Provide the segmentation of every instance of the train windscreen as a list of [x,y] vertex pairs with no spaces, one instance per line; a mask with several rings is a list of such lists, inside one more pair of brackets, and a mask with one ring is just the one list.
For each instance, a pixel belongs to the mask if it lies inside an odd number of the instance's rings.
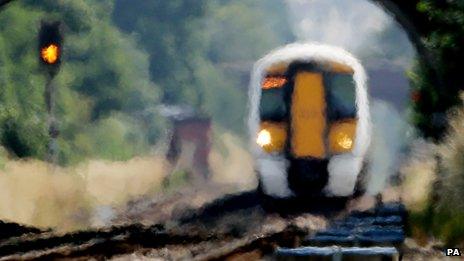
[[328,106],[327,110],[329,121],[336,121],[345,119],[356,118],[356,104],[355,85],[352,74],[332,73],[328,75],[326,84],[327,90],[327,98]]
[[260,116],[262,120],[275,121],[281,121],[285,119],[287,112],[284,95],[284,88],[274,88],[270,89],[263,89],[262,94],[260,105]]

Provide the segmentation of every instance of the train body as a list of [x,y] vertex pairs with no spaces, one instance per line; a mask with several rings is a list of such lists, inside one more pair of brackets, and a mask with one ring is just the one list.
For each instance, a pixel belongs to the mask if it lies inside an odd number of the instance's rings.
[[255,63],[251,77],[249,92],[249,128],[251,139],[251,148],[255,161],[255,168],[259,175],[260,189],[264,194],[277,198],[302,197],[322,194],[326,196],[343,197],[352,195],[364,164],[367,150],[370,142],[371,130],[368,98],[365,71],[359,61],[349,53],[340,48],[317,44],[300,44],[294,43],[274,50]]

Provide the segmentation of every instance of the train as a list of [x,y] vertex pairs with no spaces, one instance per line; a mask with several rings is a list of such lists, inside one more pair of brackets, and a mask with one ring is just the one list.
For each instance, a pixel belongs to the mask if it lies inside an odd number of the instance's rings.
[[254,65],[251,74],[249,89],[249,105],[248,126],[250,134],[251,150],[254,160],[259,182],[259,191],[264,195],[280,199],[318,196],[333,197],[350,197],[362,186],[361,178],[367,164],[366,157],[371,137],[371,126],[366,73],[359,60],[350,53],[338,47],[315,43],[293,43],[274,50],[257,61]]

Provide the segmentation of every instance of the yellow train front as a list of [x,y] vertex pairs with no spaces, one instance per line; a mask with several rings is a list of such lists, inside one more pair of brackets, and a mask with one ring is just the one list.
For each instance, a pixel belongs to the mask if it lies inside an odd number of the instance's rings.
[[343,197],[352,195],[365,160],[365,156],[370,140],[370,128],[368,97],[366,87],[366,79],[363,67],[351,54],[339,48],[316,44],[291,44],[270,53],[256,63],[252,75],[250,86],[250,103],[249,128],[252,139],[252,150],[256,164],[256,169],[259,174],[260,188],[264,194],[277,198],[281,198],[320,195]]

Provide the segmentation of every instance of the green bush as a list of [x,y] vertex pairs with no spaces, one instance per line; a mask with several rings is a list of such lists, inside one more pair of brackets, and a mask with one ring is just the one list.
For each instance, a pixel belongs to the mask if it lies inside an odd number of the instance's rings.
[[152,111],[159,102],[161,91],[150,79],[148,57],[146,53],[138,49],[132,37],[123,34],[113,25],[111,19],[112,1],[93,1],[89,0],[61,1],[48,0],[40,1],[25,0],[11,3],[0,14],[0,24],[6,26],[0,26],[0,137],[3,145],[12,156],[44,159],[47,151],[48,138],[47,119],[44,96],[45,76],[39,65],[37,45],[37,36],[41,20],[61,20],[64,33],[63,60],[61,69],[54,82],[56,89],[56,112],[60,133],[58,142],[60,150],[60,164],[76,163],[90,157],[120,160],[146,152],[148,147],[156,142],[164,123]]

